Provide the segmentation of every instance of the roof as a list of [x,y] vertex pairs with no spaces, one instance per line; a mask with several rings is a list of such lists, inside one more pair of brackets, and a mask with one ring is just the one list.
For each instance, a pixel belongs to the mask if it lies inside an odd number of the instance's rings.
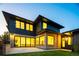
[[79,28],[75,29],[63,32],[63,33],[70,32],[75,32],[79,31]]
[[25,22],[33,23],[33,21],[20,17],[10,13],[3,11],[2,12],[6,19],[7,22],[7,24],[9,19],[7,18],[15,18],[12,20],[17,20],[15,19]]
[[[13,20],[16,20],[17,19],[21,21],[24,21],[24,22],[29,22],[29,23],[38,23],[39,21],[44,21],[44,22],[47,22],[49,24],[57,28],[60,29],[65,27],[41,15],[39,15],[34,22],[24,18],[20,17],[4,11],[2,11],[3,12],[3,14],[5,17],[8,24],[8,20],[9,20],[9,18],[13,18]],[[43,17],[44,19],[42,19]],[[41,18],[41,19],[40,18]],[[40,20],[39,20],[40,19]]]
[[[51,25],[59,29],[63,28],[65,27],[61,25],[45,17],[41,15],[39,15],[34,22],[34,23],[38,23],[40,20],[46,22]],[[45,19],[42,19],[43,18]]]

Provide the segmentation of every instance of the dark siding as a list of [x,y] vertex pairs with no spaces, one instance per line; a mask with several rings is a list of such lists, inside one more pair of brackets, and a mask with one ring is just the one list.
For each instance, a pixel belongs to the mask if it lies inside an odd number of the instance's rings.
[[34,36],[35,35],[33,31],[28,31],[25,29],[20,29],[16,28],[16,25],[15,20],[9,20],[9,24],[8,27],[10,32],[13,33],[24,35],[29,35]]
[[55,32],[60,32],[60,30],[48,24],[48,25],[47,29],[51,30]]
[[73,35],[73,50],[75,51],[79,51],[79,32],[74,32]]

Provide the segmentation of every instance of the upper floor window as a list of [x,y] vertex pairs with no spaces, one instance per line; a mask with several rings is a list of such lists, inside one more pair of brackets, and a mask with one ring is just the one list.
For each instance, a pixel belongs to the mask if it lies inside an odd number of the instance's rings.
[[27,30],[31,29],[29,28],[29,24],[27,22],[26,26],[26,30]]
[[21,29],[24,29],[24,22],[21,22]]
[[16,28],[20,28],[20,21],[16,20]]
[[33,25],[30,24],[30,31],[33,31]]
[[47,23],[43,22],[43,29],[46,29],[47,27]]

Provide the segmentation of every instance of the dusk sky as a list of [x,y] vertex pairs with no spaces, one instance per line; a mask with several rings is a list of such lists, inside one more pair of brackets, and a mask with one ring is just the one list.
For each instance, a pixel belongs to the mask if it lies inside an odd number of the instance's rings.
[[45,4],[0,4],[0,35],[3,34],[4,31],[8,31],[6,27],[6,25],[7,25],[4,17],[2,13],[2,11],[5,11],[16,15],[27,19],[30,20],[34,21],[39,14],[44,16],[51,20],[55,21],[55,22],[60,24],[64,26],[66,28],[64,28],[60,30],[61,32],[61,33],[66,31],[74,29],[79,28],[79,5],[77,4],[55,4],[51,3],[53,4],[49,3],[50,4],[43,3]]

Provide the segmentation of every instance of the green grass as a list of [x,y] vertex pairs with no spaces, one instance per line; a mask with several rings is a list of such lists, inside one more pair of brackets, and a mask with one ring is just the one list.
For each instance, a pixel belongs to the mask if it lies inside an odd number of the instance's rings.
[[59,51],[48,51],[40,52],[36,52],[24,53],[11,54],[7,55],[8,56],[79,56],[79,52],[73,52],[63,51],[57,50]]

